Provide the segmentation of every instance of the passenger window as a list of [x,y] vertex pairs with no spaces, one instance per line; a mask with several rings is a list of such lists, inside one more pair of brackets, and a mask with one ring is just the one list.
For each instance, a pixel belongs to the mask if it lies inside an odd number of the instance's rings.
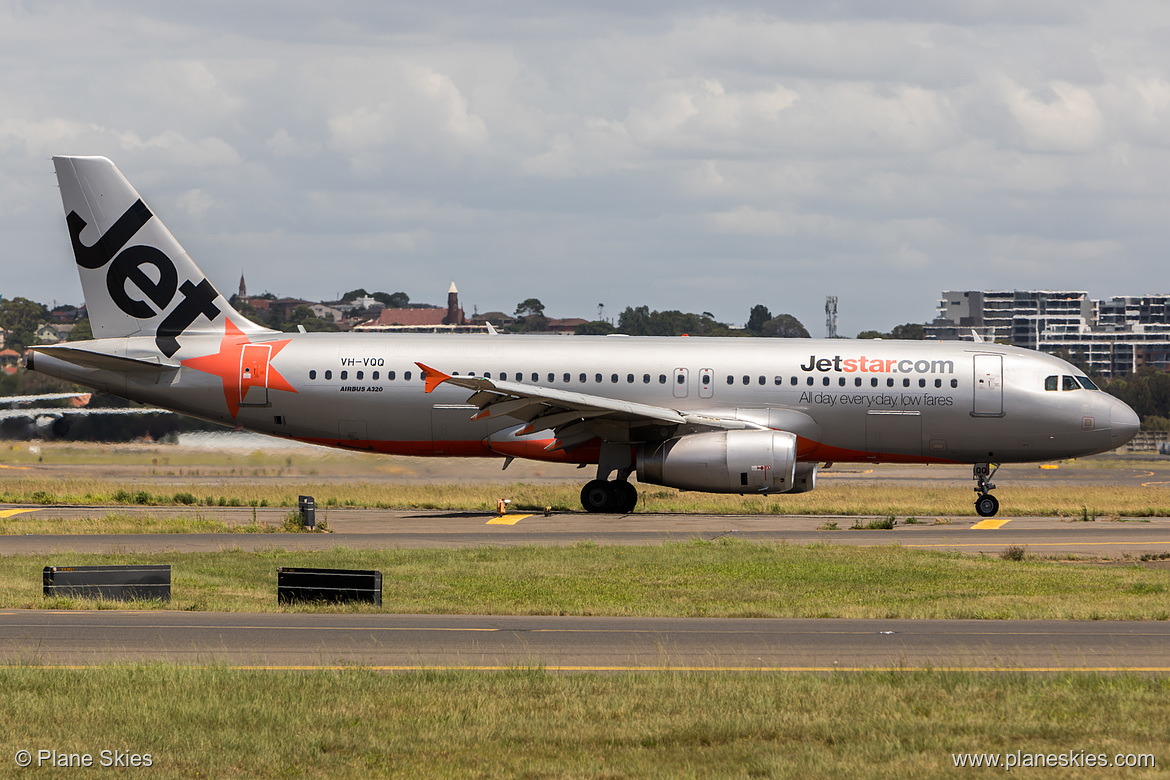
[[903,378],[903,386],[905,387],[909,387],[910,385],[910,380],[909,378],[905,378],[904,380]]
[[515,375],[515,381],[518,382],[522,382],[523,380],[523,376],[522,372],[516,372]]
[[634,376],[631,372],[631,374],[627,374],[627,378],[626,379],[627,383],[633,383],[634,381]]
[[619,379],[618,375],[615,373],[611,375],[611,383],[616,383],[620,380]]
[[642,380],[644,384],[649,384],[651,380],[651,376],[648,374],[644,374]]
[[375,370],[372,374],[372,379],[373,381],[377,381],[379,380],[380,372],[376,371]]
[[704,386],[710,385],[712,378],[710,374],[703,374],[701,377],[701,381]]
[[345,381],[348,377],[348,372],[344,370],[340,372],[340,379]]
[[758,377],[758,384],[762,386],[766,384],[766,377],[762,375]]
[[926,380],[924,379],[920,379],[919,382],[919,387],[922,388],[926,387]]
[[792,378],[791,376],[790,384],[794,386],[798,385],[798,377],[794,376]]
[[357,371],[356,374],[356,379],[361,381],[364,377],[364,372],[362,371]]
[[750,377],[747,375],[743,375],[742,378],[742,382],[745,386],[746,385],[750,384]]
[[729,385],[733,385],[734,383],[734,377],[728,374],[727,379],[727,384]]
[[550,372],[547,376],[548,376],[548,381],[550,384],[554,383],[555,379],[555,377],[554,373]]
[[934,387],[937,388],[941,388],[942,384],[942,380],[940,379],[935,379],[934,382]]
[[887,387],[893,387],[894,385],[894,379],[892,378],[888,378],[887,381]]
[[[667,380],[666,374],[660,374],[658,380],[660,384],[665,384]],[[709,381],[710,377],[705,377],[705,381]]]
[[1081,387],[1072,376],[1062,376],[1062,390],[1065,391],[1077,390]]
[[309,377],[312,381],[316,379],[316,374],[317,374],[316,370],[310,370],[309,373]]
[[823,377],[822,382],[824,386],[828,386],[830,383],[830,377],[827,376]]
[[857,387],[861,387],[862,385],[862,378],[858,377],[856,377],[854,383],[856,388]]
[[1089,390],[1100,390],[1088,377],[1082,376],[1077,376],[1076,378],[1083,388]]
[[534,371],[531,375],[531,381],[534,382],[539,382],[539,374],[535,372]]
[[579,383],[583,384],[587,382],[587,376],[585,373],[581,373],[580,375],[579,373]]
[[1045,382],[1045,391],[1058,391],[1058,377],[1054,375],[1046,377]]
[[[409,381],[412,377],[412,372],[408,370],[409,371],[405,371],[403,375],[404,381]],[[420,372],[420,376],[424,376],[422,372]]]
[[[483,372],[485,373],[483,375],[485,379],[491,379],[491,372]],[[377,378],[376,375],[376,371],[375,374],[375,379]]]
[[595,382],[600,383],[604,380],[602,374],[598,373],[596,374],[595,375]]
[[469,370],[468,375],[473,377],[476,376],[476,372],[474,371],[470,371]]
[[872,377],[874,378],[871,378],[871,387],[875,387],[874,388],[878,387],[878,380],[876,377]]
[[953,379],[949,382],[952,389],[959,387],[958,386],[958,381],[957,379]]
[[328,380],[332,379],[332,374],[331,370],[326,370],[324,376],[325,379]]
[[783,379],[781,376],[778,376],[774,377],[774,383],[777,387],[783,384]]
[[814,383],[814,379],[812,376],[808,376],[810,377],[807,377],[807,385],[811,387]]
[[844,377],[839,377],[839,386],[844,387],[846,384],[846,378]]
[[394,381],[396,376],[396,372],[392,370],[387,372],[387,379],[390,381]]

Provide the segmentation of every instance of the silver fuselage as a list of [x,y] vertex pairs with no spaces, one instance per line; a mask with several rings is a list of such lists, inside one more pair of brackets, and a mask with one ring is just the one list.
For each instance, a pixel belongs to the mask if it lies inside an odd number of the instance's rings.
[[[515,456],[586,463],[597,462],[596,445],[546,452],[553,433],[543,430],[516,437],[520,424],[504,416],[476,419],[467,390],[445,384],[426,394],[418,362],[451,374],[485,376],[673,409],[738,419],[797,434],[801,462],[1024,462],[1074,457],[1107,451],[1131,439],[1139,420],[1126,405],[1098,389],[1046,390],[1046,380],[1083,374],[1067,362],[1044,354],[995,344],[948,342],[668,337],[582,337],[514,335],[344,334],[266,334],[251,338],[247,359],[265,364],[213,373],[183,364],[185,360],[224,353],[224,337],[187,333],[173,358],[178,367],[156,372],[90,367],[39,353],[33,359],[35,370],[134,400],[259,432],[337,447],[422,456]],[[134,359],[158,359],[155,339],[132,337],[71,344],[76,349]]]

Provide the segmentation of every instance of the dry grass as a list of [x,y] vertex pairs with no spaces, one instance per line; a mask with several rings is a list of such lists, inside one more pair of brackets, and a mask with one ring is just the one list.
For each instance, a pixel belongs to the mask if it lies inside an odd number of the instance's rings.
[[[210,488],[190,488],[181,493],[152,492],[119,480],[84,478],[50,479],[38,477],[21,477],[0,482],[0,503],[20,504],[115,505],[120,504],[218,506],[296,506],[299,494],[313,494],[319,507],[351,507],[493,511],[500,496],[511,498],[513,510],[534,511],[549,505],[558,511],[581,511],[578,484],[439,484],[289,481],[269,482],[230,482]],[[825,484],[813,492],[793,495],[753,496],[703,494],[641,484],[637,512],[738,514],[907,516],[974,516],[972,491],[964,484],[944,487],[867,484]],[[1170,487],[1084,485],[1071,489],[1066,485],[1050,487],[1023,486],[1000,490],[1001,516],[1109,517],[1170,517]]]
[[45,565],[171,564],[173,581],[171,609],[252,612],[281,610],[318,611],[317,605],[278,608],[275,602],[277,566],[293,566],[377,570],[383,572],[383,607],[327,606],[328,611],[374,611],[423,614],[496,614],[718,617],[1030,619],[1170,619],[1168,571],[1131,566],[1096,566],[1027,559],[1016,561],[888,547],[804,546],[747,542],[725,538],[715,542],[685,542],[639,547],[597,546],[434,549],[291,551],[276,548],[253,552],[78,554],[7,556],[0,568],[0,607],[90,609],[111,605],[73,600],[45,600],[41,588],[41,571]]
[[[6,720],[0,751],[11,773],[16,750],[49,748],[71,754],[113,749],[151,755],[150,774],[167,777],[685,778],[689,777],[934,778],[954,774],[954,752],[987,752],[1148,754],[1165,763],[1165,725],[1170,719],[1170,685],[1165,678],[1071,674],[1048,676],[935,672],[804,675],[721,674],[555,675],[531,668],[493,674],[442,671],[382,676],[359,668],[341,672],[258,672],[148,664],[78,670],[0,669]],[[1101,770],[1017,772],[1010,776],[1103,776]],[[1118,776],[1148,776],[1123,770]]]

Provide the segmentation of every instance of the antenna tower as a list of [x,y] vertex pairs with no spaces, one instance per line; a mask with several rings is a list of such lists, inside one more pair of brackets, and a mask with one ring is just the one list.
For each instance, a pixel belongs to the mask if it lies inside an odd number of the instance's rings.
[[826,303],[825,307],[826,317],[826,337],[830,339],[838,338],[838,297],[834,295],[826,296]]

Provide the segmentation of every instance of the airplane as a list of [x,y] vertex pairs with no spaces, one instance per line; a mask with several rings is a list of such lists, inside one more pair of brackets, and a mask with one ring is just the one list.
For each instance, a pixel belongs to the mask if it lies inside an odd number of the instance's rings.
[[977,515],[992,517],[1000,507],[991,480],[999,464],[1049,461],[1106,452],[1127,443],[1138,431],[1139,418],[1126,404],[1098,389],[1082,370],[1052,355],[992,343],[676,337],[286,333],[256,325],[232,308],[111,161],[104,157],[53,157],[94,340],[33,348],[26,367],[97,390],[235,427],[332,447],[413,456],[504,458],[504,469],[516,457],[596,466],[595,478],[582,487],[581,503],[588,512],[629,513],[639,497],[630,480],[689,491],[767,495],[811,491],[822,462],[972,464]]
[[[0,406],[14,406],[18,408],[0,409],[0,425],[13,420],[27,420],[23,435],[48,439],[63,438],[69,434],[75,418],[96,415],[138,415],[146,413],[169,413],[168,410],[145,408],[92,408],[88,406],[92,398],[92,393],[75,393],[64,392],[0,397]],[[28,407],[28,405],[59,400],[70,400],[69,407]]]

